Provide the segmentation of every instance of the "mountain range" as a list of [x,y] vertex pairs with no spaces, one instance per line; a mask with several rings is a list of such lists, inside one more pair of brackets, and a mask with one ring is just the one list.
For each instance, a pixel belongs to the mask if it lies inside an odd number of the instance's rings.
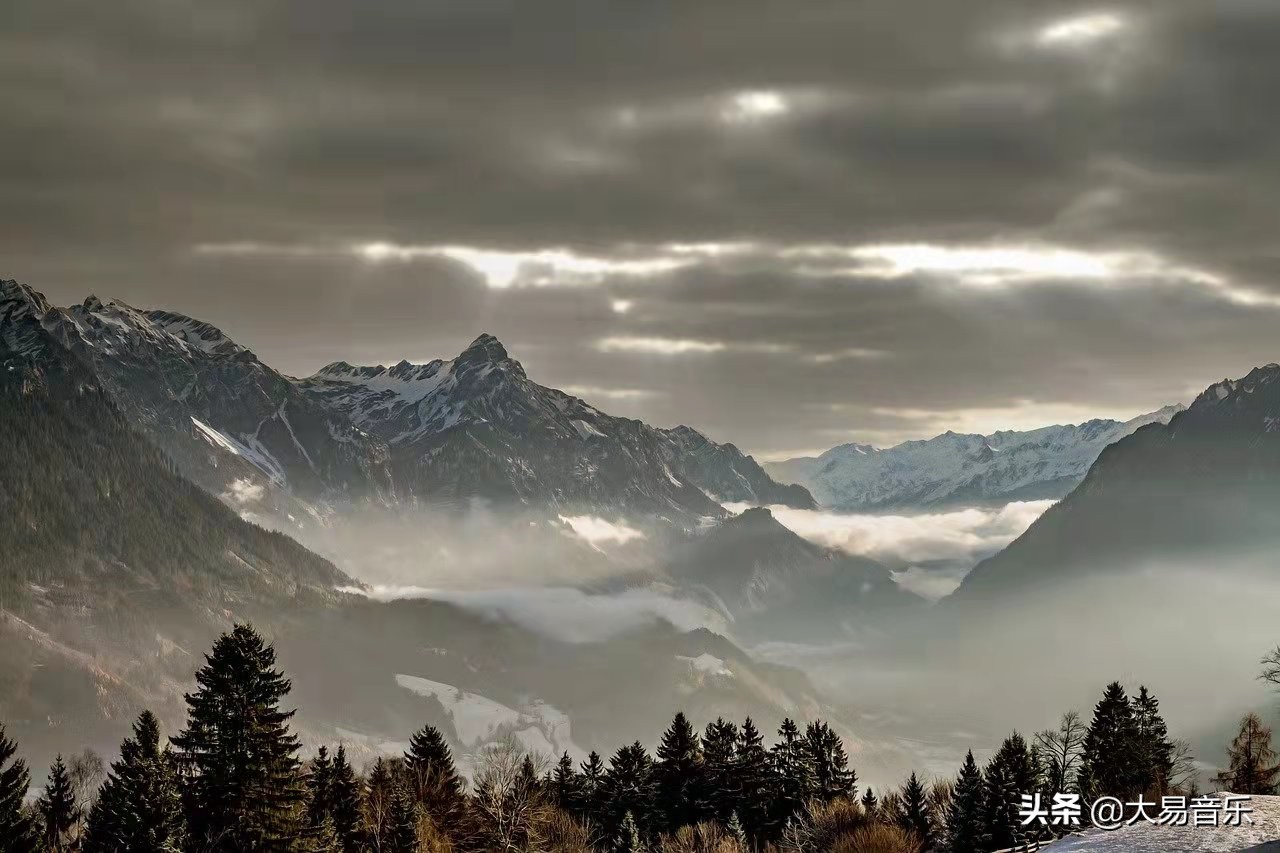
[[989,598],[1089,575],[1115,573],[1153,558],[1208,559],[1213,566],[1227,557],[1256,556],[1269,566],[1271,551],[1280,539],[1275,519],[1280,507],[1280,364],[1257,367],[1240,380],[1222,380],[1203,391],[1185,411],[1176,414],[1166,423],[1154,421],[1105,449],[1073,492],[1042,515],[1024,534],[999,553],[976,566],[953,596],[958,600]]
[[339,361],[302,380],[282,375],[210,324],[170,311],[136,309],[123,303],[92,298],[65,309],[50,306],[41,294],[15,281],[0,281],[0,324],[11,326],[22,316],[25,331],[4,330],[15,353],[35,345],[34,329],[81,363],[133,425],[172,458],[185,476],[235,505],[252,504],[256,517],[287,529],[304,528],[351,507],[465,506],[477,498],[495,506],[536,507],[554,513],[591,512],[656,518],[686,528],[725,514],[720,501],[814,506],[806,489],[774,482],[755,461],[732,445],[715,443],[687,426],[664,431],[631,419],[610,416],[578,398],[533,382],[497,339],[484,333],[454,359],[361,368]]
[[[41,766],[59,749],[112,748],[141,706],[176,721],[200,652],[235,621],[250,621],[275,641],[301,698],[319,697],[298,725],[306,740],[346,740],[362,756],[403,747],[397,740],[428,721],[437,722],[463,757],[513,730],[532,748],[607,749],[640,730],[656,738],[674,709],[766,719],[827,717],[839,720],[801,672],[755,660],[722,635],[676,627],[657,617],[595,641],[560,641],[494,613],[438,601],[372,602],[346,573],[285,535],[243,520],[233,489],[272,488],[299,504],[333,498],[392,510],[435,496],[434,475],[491,459],[485,476],[449,488],[559,510],[595,494],[603,506],[643,508],[680,519],[730,516],[690,480],[743,474],[738,489],[778,487],[733,447],[709,442],[688,429],[663,431],[602,414],[578,399],[533,384],[492,338],[482,337],[456,360],[429,364],[405,381],[433,385],[437,395],[398,388],[410,401],[386,406],[376,380],[395,369],[366,369],[368,380],[340,379],[333,368],[307,381],[284,378],[213,328],[168,312],[144,312],[91,299],[64,312],[24,285],[6,281],[0,288],[0,542],[0,716]],[[612,479],[641,465],[657,465],[660,476],[629,485]],[[439,461],[412,465],[415,450],[429,447],[437,458],[460,452],[451,469]],[[590,469],[590,459],[613,467],[606,476]],[[530,434],[519,448],[517,422]],[[545,471],[547,486],[528,471]]]
[[1080,481],[1104,448],[1148,423],[1165,423],[1183,407],[1172,405],[1126,421],[1096,419],[1077,425],[1055,425],[1028,431],[1000,431],[987,435],[948,432],[930,439],[910,441],[885,449],[863,444],[842,444],[814,457],[802,457],[766,464],[766,470],[777,479],[803,484],[822,506],[843,511],[903,510],[1006,503],[1010,501],[1056,499],[1067,495]]

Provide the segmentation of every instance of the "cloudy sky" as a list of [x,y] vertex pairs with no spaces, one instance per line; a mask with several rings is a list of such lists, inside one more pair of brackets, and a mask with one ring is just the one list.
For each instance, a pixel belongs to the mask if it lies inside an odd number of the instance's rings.
[[1159,0],[1089,4],[996,0],[651,0],[643,3],[488,0],[115,0],[9,0],[0,37],[0,275],[25,280],[64,305],[90,294],[180,310],[214,322],[284,371],[306,375],[328,361],[387,362],[449,356],[482,330],[496,333],[539,381],[572,390],[605,409],[669,425],[684,421],[770,457],[856,440],[885,444],[950,428],[982,430],[1140,413],[1280,357],[1279,118],[1280,4],[1272,0]]

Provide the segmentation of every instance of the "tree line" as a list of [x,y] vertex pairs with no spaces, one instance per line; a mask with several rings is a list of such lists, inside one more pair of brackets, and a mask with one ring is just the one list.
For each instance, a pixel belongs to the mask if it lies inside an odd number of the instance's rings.
[[[638,741],[619,749],[606,761],[594,751],[583,762],[530,755],[511,737],[487,748],[478,759],[470,786],[462,779],[444,734],[430,725],[414,733],[403,756],[379,758],[365,773],[354,767],[343,746],[322,748],[306,763],[282,702],[292,685],[276,667],[275,651],[251,627],[240,624],[216,641],[186,698],[188,724],[165,743],[157,717],[144,710],[95,795],[83,793],[83,780],[59,756],[35,805],[26,805],[29,772],[0,726],[0,853],[530,853],[919,853],[926,850],[983,853],[1049,837],[1050,827],[1023,824],[1019,810],[1022,794],[1075,792],[1086,802],[1096,797],[1196,793],[1186,746],[1170,739],[1156,699],[1144,686],[1131,698],[1118,682],[1107,686],[1088,724],[1074,711],[1029,741],[1013,732],[982,768],[970,751],[954,780],[923,781],[914,773],[898,790],[860,792],[841,738],[821,720],[803,727],[784,719],[771,745],[750,718],[740,725],[719,718],[699,733],[682,713],[676,715],[652,756]],[[1238,793],[1270,793],[1280,772],[1267,727],[1250,714],[1229,751],[1229,768],[1218,778]]]

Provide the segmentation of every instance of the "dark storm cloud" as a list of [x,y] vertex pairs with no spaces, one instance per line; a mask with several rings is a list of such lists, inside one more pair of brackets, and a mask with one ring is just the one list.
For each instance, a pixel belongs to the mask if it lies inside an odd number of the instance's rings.
[[[1274,91],[1280,77],[1280,7],[1267,0],[1124,2],[653,2],[225,2],[11,2],[0,38],[0,243],[6,269],[64,302],[94,292],[207,317],[284,369],[303,374],[330,360],[389,361],[447,355],[483,329],[499,334],[540,380],[577,389],[604,408],[664,423],[691,422],[757,451],[804,450],[856,438],[886,441],[956,423],[1130,413],[1187,396],[1195,386],[1271,359],[1280,253],[1272,233],[1280,178]],[[947,249],[1060,246],[1065,268],[1019,258],[992,286],[964,255],[948,254],[931,267],[906,254],[843,256],[832,250],[920,244]],[[508,281],[442,246],[508,252],[564,251],[531,275]],[[748,244],[738,253],[677,252],[672,244]],[[411,250],[395,258],[359,250],[382,243]]]

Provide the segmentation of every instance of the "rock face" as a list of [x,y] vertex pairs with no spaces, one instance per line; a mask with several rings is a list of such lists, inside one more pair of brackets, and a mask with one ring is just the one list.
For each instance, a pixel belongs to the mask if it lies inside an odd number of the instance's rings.
[[466,505],[473,499],[548,510],[645,515],[688,528],[722,514],[720,500],[812,506],[814,501],[802,487],[778,485],[750,458],[731,445],[718,445],[687,426],[664,431],[634,420],[612,417],[577,398],[533,382],[494,336],[482,335],[453,360],[366,368],[337,361],[306,380],[283,376],[214,326],[174,312],[141,310],[92,297],[66,310],[52,307],[38,293],[16,282],[4,282],[0,291],[0,333],[12,349],[47,358],[33,348],[53,346],[81,361],[126,417],[151,441],[166,451],[189,478],[248,513],[287,527],[317,521],[351,506]]
[[946,433],[925,441],[911,441],[886,449],[860,444],[839,445],[817,457],[804,457],[766,465],[773,477],[804,484],[822,506],[852,511],[913,509],[1060,498],[1076,486],[1104,448],[1149,423],[1166,423],[1183,407],[1171,406],[1127,421],[1094,420],[1078,425],[1057,425],[1029,431],[1001,431],[989,435]]
[[1273,364],[1254,369],[1245,378],[1216,383],[1167,423],[1152,423],[1104,450],[1075,491],[1051,509],[1003,551],[977,566],[955,593],[955,599],[988,597],[1077,573],[1113,571],[1144,557],[1170,556],[1195,557],[1238,555],[1266,550],[1280,538],[1274,519],[1280,506],[1280,366]]

